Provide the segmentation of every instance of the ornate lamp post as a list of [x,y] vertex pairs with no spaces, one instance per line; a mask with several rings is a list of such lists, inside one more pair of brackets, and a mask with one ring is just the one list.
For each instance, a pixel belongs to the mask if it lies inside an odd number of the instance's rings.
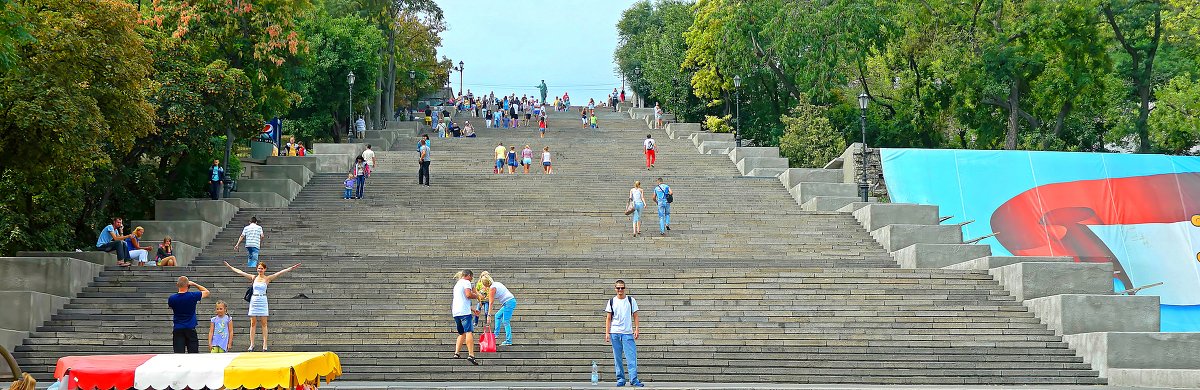
[[416,72],[413,70],[409,70],[408,73],[410,80],[410,82],[414,89],[414,100],[410,101],[409,108],[409,120],[413,120],[413,111],[417,108],[415,99],[419,99],[419,96],[416,96],[418,89],[415,82]]
[[460,60],[457,67],[452,67],[451,69],[460,73],[460,87],[459,94],[461,95],[465,93],[465,91],[463,88],[463,76],[464,62]]
[[867,203],[868,199],[869,185],[867,179],[867,169],[868,157],[866,143],[866,114],[869,103],[869,96],[864,92],[858,96],[858,104],[860,109],[861,145],[861,152],[862,156],[861,165],[861,176],[859,184],[859,190],[862,201]]
[[355,74],[351,71],[347,76],[347,80],[349,88],[349,115],[348,130],[347,139],[348,141],[353,137],[355,125],[353,115],[353,86],[355,79]]
[[[640,82],[641,78],[641,70],[640,66],[636,67],[635,66],[634,73],[635,79],[639,80]],[[644,105],[642,101],[643,97],[638,94],[638,97],[636,107],[644,107]]]
[[740,134],[740,94],[741,80],[740,76],[735,75],[733,79],[735,90],[735,110],[736,114],[735,123],[735,146],[740,147],[742,146]]

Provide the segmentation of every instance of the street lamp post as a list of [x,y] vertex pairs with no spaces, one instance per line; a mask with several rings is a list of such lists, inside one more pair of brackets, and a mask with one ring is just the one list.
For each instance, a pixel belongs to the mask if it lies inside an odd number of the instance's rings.
[[861,144],[861,149],[862,159],[860,163],[861,167],[861,176],[859,184],[859,190],[862,202],[868,202],[869,185],[867,179],[867,169],[868,157],[866,143],[866,113],[869,103],[869,96],[864,92],[858,96],[858,101],[860,110]]
[[419,99],[419,96],[416,96],[418,89],[415,83],[416,72],[413,70],[409,70],[408,74],[410,78],[410,82],[414,89],[414,100],[410,101],[409,108],[409,120],[413,120],[414,113],[413,112],[416,108],[416,99]]
[[460,60],[457,67],[451,67],[452,70],[459,72],[460,76],[460,86],[459,95],[465,94],[465,90],[463,88],[463,76],[464,62]]
[[353,85],[355,80],[355,76],[352,70],[347,76],[347,78],[349,89],[349,96],[348,100],[349,104],[349,116],[348,129],[347,140],[348,142],[352,139],[355,125],[353,115]]
[[[634,72],[635,78],[638,80],[642,79],[641,78],[641,70],[640,66],[636,67],[635,66]],[[642,103],[643,98],[639,93],[638,96],[636,107],[644,107],[643,101]]]
[[740,147],[742,146],[740,134],[740,94],[741,80],[740,76],[735,75],[733,80],[735,88],[735,110],[736,114],[735,123],[735,146]]

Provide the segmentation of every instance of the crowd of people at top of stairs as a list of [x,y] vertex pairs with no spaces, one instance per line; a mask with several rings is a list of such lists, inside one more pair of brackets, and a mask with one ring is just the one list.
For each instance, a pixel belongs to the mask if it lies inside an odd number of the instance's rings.
[[[145,231],[142,226],[135,227],[131,233],[127,234],[123,233],[123,218],[115,217],[99,234],[95,247],[97,250],[116,254],[118,266],[126,267],[136,264],[140,266],[174,266],[178,264],[174,251],[171,236],[165,236],[157,248],[143,245],[140,240]],[[156,253],[153,261],[150,260],[150,251],[156,249]]]

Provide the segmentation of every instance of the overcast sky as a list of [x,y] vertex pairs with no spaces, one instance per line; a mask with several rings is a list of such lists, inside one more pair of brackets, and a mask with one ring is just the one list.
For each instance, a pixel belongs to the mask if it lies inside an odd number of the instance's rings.
[[[448,28],[442,35],[444,43],[438,54],[449,58],[456,64],[463,60],[466,69],[463,80],[464,87],[477,94],[494,92],[498,95],[511,93],[537,95],[536,87],[543,78],[549,86],[549,96],[561,95],[565,91],[570,93],[573,101],[589,97],[599,98],[622,86],[614,71],[613,52],[617,43],[616,24],[624,11],[637,0],[515,0],[493,1],[469,0],[436,0],[443,10]],[[450,79],[456,92],[459,88],[459,75],[452,72]]]

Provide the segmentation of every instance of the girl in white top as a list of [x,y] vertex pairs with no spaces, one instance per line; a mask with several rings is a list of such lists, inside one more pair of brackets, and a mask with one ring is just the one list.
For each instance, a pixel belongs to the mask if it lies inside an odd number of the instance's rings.
[[543,174],[552,174],[551,155],[548,147],[544,147],[542,154]]
[[636,237],[641,233],[640,224],[640,214],[645,205],[644,196],[640,181],[634,181],[634,187],[629,190],[629,202],[631,203],[633,228],[634,229],[633,236]]

